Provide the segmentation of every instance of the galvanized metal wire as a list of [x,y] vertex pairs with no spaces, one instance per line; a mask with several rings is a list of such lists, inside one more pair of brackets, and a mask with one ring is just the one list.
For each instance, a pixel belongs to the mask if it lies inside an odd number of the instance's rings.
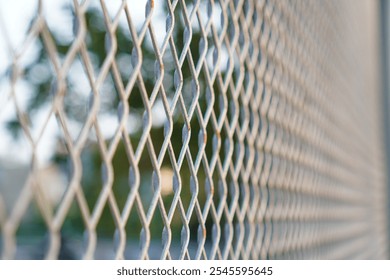
[[[8,97],[6,105],[14,108],[20,135],[28,144],[31,154],[26,178],[19,186],[13,185],[18,191],[14,203],[7,206],[7,188],[0,189],[1,256],[6,259],[31,257],[25,251],[32,233],[20,234],[23,225],[38,223],[36,219],[26,219],[34,206],[47,233],[37,247],[43,258],[60,259],[65,246],[71,246],[79,258],[198,259],[308,259],[387,258],[386,182],[377,44],[376,5],[373,1],[334,0],[329,1],[199,0],[147,1],[142,22],[134,20],[134,1],[120,1],[114,13],[110,12],[107,1],[75,1],[71,2],[73,39],[64,53],[46,18],[45,1],[38,1],[38,8],[22,44],[17,48],[12,44],[6,23],[0,22],[2,37],[11,60],[1,94]],[[39,120],[40,131],[32,133],[33,111],[21,105],[20,96],[25,94],[17,84],[26,80],[27,65],[23,60],[37,41],[42,43],[43,62],[50,66],[49,88],[38,89],[49,99],[47,114]],[[51,200],[39,159],[41,140],[53,119],[56,126],[61,153],[68,165],[54,176],[66,175],[65,186],[56,202]],[[72,106],[66,107],[74,98],[70,84],[77,62],[89,88],[77,134],[72,126]],[[118,116],[110,137],[104,135],[105,125],[101,120],[106,100],[111,100],[110,114]],[[100,31],[105,40],[94,41],[88,14],[92,6],[100,16]],[[84,236],[79,240],[70,233],[65,245],[64,228],[75,210],[82,223],[71,231]],[[89,171],[83,156],[91,148],[102,169]],[[99,194],[94,202],[88,196],[84,181],[85,176],[95,177],[92,189]],[[99,236],[99,227],[105,227],[105,212],[115,230],[107,237]],[[100,47],[105,56],[99,64],[92,47]],[[125,180],[118,175],[120,166],[127,166]],[[125,30],[127,43],[121,41],[118,30]],[[122,156],[122,161],[117,165],[114,158]],[[59,183],[50,187],[60,189]],[[117,57],[120,49],[124,56]]]

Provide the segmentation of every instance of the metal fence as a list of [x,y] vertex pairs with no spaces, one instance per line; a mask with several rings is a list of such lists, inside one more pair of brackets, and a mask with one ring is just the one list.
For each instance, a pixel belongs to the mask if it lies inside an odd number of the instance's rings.
[[[13,15],[8,23],[5,16],[0,21],[4,70],[0,78],[2,146],[0,181],[0,252],[3,258],[24,258],[249,259],[295,259],[386,258],[388,253],[386,207],[387,197],[378,47],[378,9],[375,1],[336,0],[322,1],[211,0],[175,1],[67,1],[61,11],[67,21],[57,22],[49,19],[52,14],[49,1],[39,1],[20,44],[13,43],[13,24],[19,19]],[[4,16],[12,6],[7,4],[0,11]]]

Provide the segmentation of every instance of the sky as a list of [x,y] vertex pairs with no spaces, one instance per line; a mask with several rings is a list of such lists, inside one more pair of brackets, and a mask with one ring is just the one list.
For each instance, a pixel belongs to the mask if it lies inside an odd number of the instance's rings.
[[[36,13],[38,1],[34,0],[15,0],[11,1],[0,0],[0,75],[4,75],[12,62],[12,49],[18,54],[25,44],[30,22]],[[9,82],[5,79],[0,80],[0,161],[7,158],[7,163],[28,163],[31,159],[31,145],[27,142],[25,137],[20,137],[17,141],[13,138],[5,127],[6,121],[14,117],[16,113],[14,102],[11,98]],[[64,40],[72,40],[72,16],[68,13],[64,12],[63,7],[67,5],[73,5],[71,0],[43,0],[43,13],[48,25],[51,30],[62,35]],[[56,136],[59,132],[55,119],[51,118],[40,141],[37,150],[38,162],[43,165],[48,164],[56,146]],[[144,18],[144,11],[147,0],[128,0],[130,12],[137,29],[141,28]],[[26,108],[30,91],[28,83],[21,80],[16,83],[15,94],[20,108]],[[40,125],[32,126],[32,134],[37,137],[40,133],[44,122],[50,109],[49,105],[38,112],[32,122]],[[115,132],[116,116],[107,115],[102,117],[101,122],[104,136],[109,137]],[[33,62],[39,50],[32,45],[20,59],[19,64],[23,66]],[[105,1],[110,15],[114,16],[121,4],[122,0]],[[81,87],[85,86],[85,81],[75,75],[73,79],[78,79],[77,85]],[[162,1],[156,1],[156,16],[161,19],[158,13]],[[80,126],[74,122],[71,126],[74,132],[79,132]],[[37,67],[37,77],[46,74]],[[98,0],[91,0],[91,6],[100,5]],[[120,23],[125,25],[127,20],[123,16]],[[158,23],[157,30],[165,27]]]

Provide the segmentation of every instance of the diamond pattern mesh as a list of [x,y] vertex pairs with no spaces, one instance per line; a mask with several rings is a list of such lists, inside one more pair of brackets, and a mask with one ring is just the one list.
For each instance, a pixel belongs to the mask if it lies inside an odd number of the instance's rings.
[[[2,103],[0,113],[3,130],[21,147],[7,152],[0,180],[0,251],[3,258],[204,259],[291,259],[386,258],[387,254],[385,166],[378,72],[375,1],[276,1],[256,0],[78,1],[67,1],[61,11],[69,22],[52,24],[47,1],[39,1],[21,44],[13,44],[11,22],[0,21],[4,53],[9,62],[0,79]],[[8,13],[4,6],[0,13]]]

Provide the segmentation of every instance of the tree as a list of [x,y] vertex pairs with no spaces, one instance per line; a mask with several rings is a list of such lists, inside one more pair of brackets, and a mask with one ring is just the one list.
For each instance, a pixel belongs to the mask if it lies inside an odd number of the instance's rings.
[[[51,93],[55,88],[55,77],[51,68],[51,63],[41,35],[37,41],[39,52],[35,60],[24,69],[24,76],[29,85],[33,90],[33,94],[29,101],[26,114],[30,119],[46,105],[53,101]],[[102,167],[104,163],[97,143],[91,140],[82,153],[81,158],[83,165],[83,174],[81,182],[90,209],[92,209],[100,193],[103,182],[102,177]],[[91,59],[96,69],[100,69],[104,62],[107,54],[108,33],[102,24],[104,20],[101,11],[95,8],[90,8],[85,15],[85,21],[88,32],[85,42]],[[196,100],[191,90],[193,77],[188,57],[180,69],[183,77],[183,86],[182,95],[188,109],[193,102],[198,102],[203,110],[209,106],[206,91],[212,91],[216,101],[214,106],[216,111],[221,110],[219,88],[216,82],[211,89],[207,84],[203,75],[198,77],[200,95]],[[117,203],[120,208],[124,207],[129,190],[129,161],[126,155],[124,143],[120,142],[117,148],[112,164],[115,176],[113,187]],[[85,121],[88,113],[85,109],[89,101],[78,88],[77,81],[67,77],[67,92],[64,101],[65,112],[70,121],[81,124]],[[120,24],[115,34],[117,42],[116,57],[124,86],[128,83],[132,65],[121,62],[128,61],[131,55],[134,43],[128,31]],[[144,42],[142,46],[143,61],[142,66],[142,74],[144,85],[149,97],[155,86],[155,69],[156,55],[152,45]],[[146,205],[150,199],[151,189],[151,178],[153,171],[150,155],[145,148],[138,166],[142,177],[140,193]],[[113,82],[112,70],[106,79],[105,86],[114,94],[108,94],[102,98],[101,113],[113,115],[117,113],[117,107],[120,101],[117,84]],[[175,90],[175,64],[170,47],[163,57],[165,70],[164,88],[171,99]],[[184,48],[186,37],[188,33],[180,9],[175,10],[174,43],[178,56]],[[182,147],[182,131],[186,124],[182,113],[177,109],[174,114],[173,133],[171,140],[177,159]],[[137,84],[132,88],[128,103],[131,113],[140,121],[145,110],[145,106],[140,88],[141,84]],[[74,204],[67,217],[63,229],[71,233],[84,229],[84,223],[76,205]],[[115,227],[108,205],[106,205],[97,229],[98,235],[112,237]],[[67,173],[71,172],[69,162],[69,152],[63,144],[63,139],[60,135],[57,141],[60,148],[53,155],[53,163],[61,167]],[[188,164],[184,163],[180,171],[180,175],[183,186],[180,197],[183,201],[184,207],[188,206],[191,199],[190,183],[190,170]],[[201,44],[212,39],[203,37],[199,29],[192,28],[190,51],[193,61],[198,61],[200,57]],[[198,119],[195,114],[190,123],[191,129],[190,149],[193,161],[196,158],[200,143],[203,139],[198,140],[198,135],[201,131]],[[65,43],[61,38],[61,34],[51,33],[59,58],[65,57],[71,47],[71,42]],[[155,125],[150,132],[156,153],[160,150],[164,140],[164,126]],[[161,239],[163,224],[159,210],[157,210],[151,226],[152,238]],[[133,236],[137,238],[142,226],[136,213],[132,211],[127,228],[128,232],[136,232]],[[206,198],[205,183],[206,177],[202,167],[197,175],[200,187],[198,198],[202,204]],[[16,139],[22,134],[20,119],[16,118],[8,122],[7,127]],[[206,147],[206,153],[209,158],[213,153],[213,148],[210,141],[215,134],[213,127],[210,123],[202,135],[209,137]],[[142,127],[138,126],[136,130],[132,132],[130,139],[134,150],[139,142],[143,132]],[[179,215],[175,215],[171,228],[174,233],[180,236],[182,224]],[[191,238],[195,238],[199,223],[194,213],[190,223],[191,231]],[[45,79],[35,79],[37,65],[49,73]],[[164,196],[164,203],[167,212],[173,199],[173,193]],[[171,162],[167,154],[163,162],[163,166],[171,167]],[[218,177],[212,179],[217,186]],[[106,138],[107,145],[111,140]],[[208,225],[213,221],[208,220]]]

